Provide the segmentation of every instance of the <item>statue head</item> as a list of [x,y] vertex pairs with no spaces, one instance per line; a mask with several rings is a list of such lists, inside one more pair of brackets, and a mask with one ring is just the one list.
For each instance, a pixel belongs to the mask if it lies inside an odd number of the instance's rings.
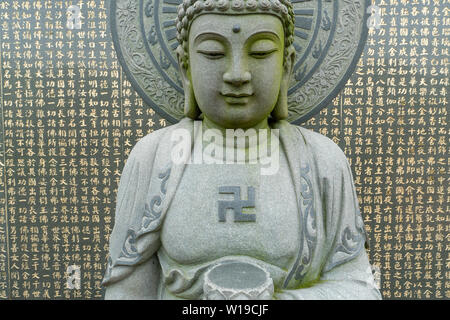
[[287,0],[185,0],[178,8],[177,25],[177,38],[179,42],[177,53],[180,66],[185,94],[185,115],[196,120],[200,113],[214,123],[224,128],[246,128],[253,127],[271,117],[276,120],[288,118],[287,93],[296,51],[292,47],[294,36],[294,16],[291,3]]

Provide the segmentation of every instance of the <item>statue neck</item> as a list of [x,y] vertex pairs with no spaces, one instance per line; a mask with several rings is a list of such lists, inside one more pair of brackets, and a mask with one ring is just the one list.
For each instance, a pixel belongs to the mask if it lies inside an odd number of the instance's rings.
[[[268,120],[266,119],[255,126],[248,128],[242,128],[246,134],[245,142],[244,145],[237,144],[236,141],[226,139],[227,135],[227,129],[230,130],[229,128],[225,128],[216,124],[205,117],[202,121],[202,132],[204,133],[210,129],[215,129],[221,132],[223,138],[220,146],[217,141],[213,141],[217,148],[224,150],[220,157],[225,157],[226,153],[231,149],[234,149],[233,153],[236,152],[244,152],[246,161],[259,160],[268,156],[266,152],[262,153],[258,150],[271,150],[271,132]],[[204,141],[203,149],[212,141]],[[265,134],[261,134],[261,130],[266,131]],[[261,149],[263,144],[265,148]],[[230,129],[234,131],[238,129]],[[253,140],[253,144],[249,142]]]
[[[204,130],[209,129],[216,129],[220,130],[224,135],[226,131],[228,128],[222,126],[214,122],[205,116],[204,116],[202,121]],[[243,128],[241,129],[245,130],[253,128],[257,131],[260,129],[265,129],[269,131],[267,132],[270,132],[270,128],[268,120],[268,118],[265,118],[265,119],[255,125],[248,128]],[[231,128],[232,129],[238,129],[236,128]]]

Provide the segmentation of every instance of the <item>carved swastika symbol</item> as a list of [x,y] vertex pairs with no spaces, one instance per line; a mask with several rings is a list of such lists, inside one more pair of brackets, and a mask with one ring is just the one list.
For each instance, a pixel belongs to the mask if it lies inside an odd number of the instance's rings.
[[226,213],[227,209],[232,209],[234,212],[234,222],[252,222],[256,221],[256,215],[252,214],[242,213],[242,208],[255,208],[255,187],[248,187],[248,200],[241,200],[241,190],[239,186],[225,186],[223,187],[219,187],[219,194],[234,194],[234,199],[229,201],[221,200],[218,201],[219,218],[219,222],[226,222]]

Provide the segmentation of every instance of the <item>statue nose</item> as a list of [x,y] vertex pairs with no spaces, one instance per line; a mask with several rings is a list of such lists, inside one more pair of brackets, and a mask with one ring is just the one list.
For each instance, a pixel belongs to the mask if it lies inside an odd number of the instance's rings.
[[224,73],[223,78],[224,82],[228,83],[235,86],[239,86],[247,83],[250,82],[251,78],[251,73],[245,69],[242,62],[240,61],[236,61],[233,65],[228,71]]

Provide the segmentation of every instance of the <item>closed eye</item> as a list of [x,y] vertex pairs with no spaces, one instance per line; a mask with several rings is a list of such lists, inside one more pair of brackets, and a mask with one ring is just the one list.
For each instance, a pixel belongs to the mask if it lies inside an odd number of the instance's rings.
[[212,59],[218,59],[223,57],[226,55],[223,52],[219,51],[214,51],[198,50],[197,52],[203,55],[207,58]]
[[250,56],[260,59],[265,58],[269,56],[273,53],[277,51],[277,49],[275,48],[271,50],[261,51],[256,51],[250,52]]

